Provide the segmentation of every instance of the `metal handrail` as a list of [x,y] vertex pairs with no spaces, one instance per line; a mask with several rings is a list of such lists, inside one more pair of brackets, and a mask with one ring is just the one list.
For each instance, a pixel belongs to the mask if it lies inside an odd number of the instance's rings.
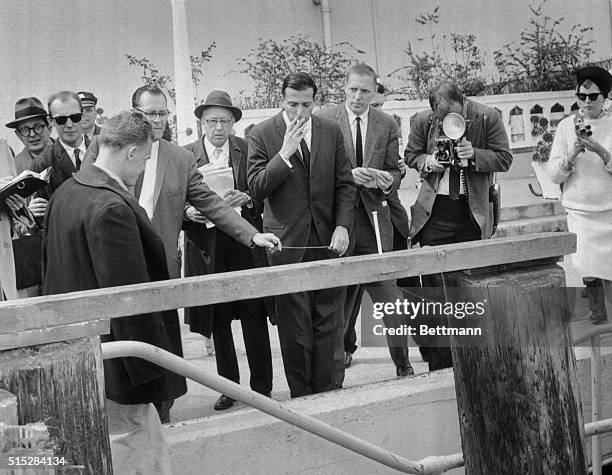
[[144,359],[206,386],[257,409],[361,455],[404,473],[424,475],[438,475],[448,470],[463,466],[463,456],[459,454],[444,456],[431,456],[418,461],[411,461],[336,428],[312,417],[299,414],[282,406],[279,402],[245,388],[238,384],[217,375],[207,373],[202,369],[178,356],[147,343],[131,341],[117,341],[102,344],[102,359],[109,359],[123,357],[136,357]]

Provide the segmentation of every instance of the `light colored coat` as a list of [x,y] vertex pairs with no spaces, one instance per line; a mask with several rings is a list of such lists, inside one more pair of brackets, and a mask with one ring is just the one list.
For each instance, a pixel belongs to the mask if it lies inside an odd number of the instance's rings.
[[[11,236],[11,230],[10,217],[6,211],[0,211],[0,300],[17,298],[15,269]],[[16,176],[14,159],[5,139],[0,139],[0,177]]]

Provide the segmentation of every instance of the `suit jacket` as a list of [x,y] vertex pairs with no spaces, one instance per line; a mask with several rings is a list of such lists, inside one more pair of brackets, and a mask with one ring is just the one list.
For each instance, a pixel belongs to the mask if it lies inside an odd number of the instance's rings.
[[[480,228],[482,240],[492,235],[493,217],[493,208],[489,200],[489,189],[493,182],[495,172],[508,171],[513,158],[509,150],[508,138],[499,112],[492,108],[466,98],[468,125],[465,136],[473,144],[475,165],[465,168],[466,185],[470,210]],[[427,155],[435,153],[435,138],[436,122],[432,112],[427,110],[419,113],[412,124],[407,146],[405,150],[406,165],[415,169],[425,176],[416,201],[412,208],[412,218],[411,235],[414,241],[418,242],[418,234],[429,218],[435,199],[442,173],[425,173],[425,163]]]
[[[45,295],[155,281],[168,279],[168,274],[163,243],[145,213],[136,200],[104,172],[96,167],[91,166],[84,169],[69,180],[51,197],[45,228],[43,250],[43,291]],[[123,358],[103,361],[107,397],[123,405],[173,399],[186,393],[186,386],[184,378],[140,358]],[[177,311],[172,310],[111,320],[111,333],[102,337],[102,341],[133,340],[149,343],[182,357],[182,351]]]
[[[249,249],[245,247],[227,246],[226,244],[230,238],[215,227],[207,229],[205,224],[185,221],[183,228],[185,232],[185,276],[201,275],[267,266],[266,250],[262,248]],[[210,337],[214,317],[226,315],[230,318],[246,316],[253,318],[257,314],[265,316],[266,312],[261,299],[249,300],[189,308],[185,309],[185,319],[193,331]],[[248,193],[246,171],[248,146],[245,140],[231,135],[228,140],[229,144],[229,165],[233,168],[234,189]],[[263,202],[253,199],[253,207],[242,206],[241,216],[261,232],[262,222]],[[195,154],[197,168],[207,164],[209,160],[204,143],[204,136],[202,138],[183,147]],[[272,315],[273,307],[271,297],[268,301],[268,313]]]
[[[181,258],[178,248],[178,238],[182,227],[185,204],[190,203],[224,232],[248,247],[257,230],[243,219],[204,183],[196,165],[194,154],[160,138],[153,202],[154,208],[152,223],[165,245],[170,278],[180,278]],[[97,156],[99,148],[97,135],[88,148],[81,167],[90,166]],[[139,198],[142,185],[142,175],[135,186],[135,196]]]
[[[335,122],[316,116],[312,116],[312,135],[309,171],[296,151],[289,159],[292,168],[288,166],[279,154],[286,128],[282,112],[255,126],[249,137],[248,166],[248,184],[253,199],[264,200],[263,230],[275,233],[286,246],[306,246],[313,224],[322,244],[329,244],[336,226],[344,226],[350,231],[353,225],[355,196],[355,189],[348,159],[346,155],[342,133]],[[305,250],[288,250],[268,255],[272,265],[302,262]]]
[[[387,171],[392,175],[394,182],[390,193],[386,194],[378,188],[368,188],[357,184],[356,209],[361,199],[373,229],[374,227],[372,211],[377,211],[378,221],[383,250],[387,251],[392,250],[393,242],[393,230],[388,200],[391,193],[397,194],[401,178],[398,163],[398,139],[397,124],[390,116],[374,108],[369,108],[362,166]],[[345,103],[341,103],[335,107],[322,110],[321,115],[337,121],[343,134],[345,146],[352,168],[357,168],[356,154]]]
[[31,171],[40,172],[51,166],[51,173],[49,183],[46,188],[38,193],[41,197],[49,199],[58,188],[77,171],[75,166],[59,140],[55,140],[53,144],[48,145],[41,153],[41,154],[32,161]]

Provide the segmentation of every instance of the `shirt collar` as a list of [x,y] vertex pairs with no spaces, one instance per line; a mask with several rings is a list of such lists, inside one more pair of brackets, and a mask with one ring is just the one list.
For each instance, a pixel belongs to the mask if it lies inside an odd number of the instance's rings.
[[[207,136],[205,134],[204,139],[204,144],[206,152],[209,158],[212,159],[213,153],[214,151],[217,147],[211,143]],[[220,147],[225,155],[229,155],[229,137],[224,144]]]
[[72,147],[64,143],[62,140],[58,138],[59,141],[61,145],[71,158],[72,157],[74,156],[74,150],[77,148],[82,152],[80,159],[82,159],[86,151],[84,138],[83,140],[82,140],[80,145],[77,147]]
[[[347,112],[350,125],[351,124],[353,124],[358,116],[353,112],[351,110],[345,102],[345,108]],[[367,123],[368,118],[369,114],[369,105],[368,107],[364,113],[359,116],[361,118],[361,122],[363,123]]]
[[114,173],[97,162],[93,162],[92,164],[97,167],[104,172],[112,179],[116,181],[125,191],[129,192],[128,188],[122,180]]

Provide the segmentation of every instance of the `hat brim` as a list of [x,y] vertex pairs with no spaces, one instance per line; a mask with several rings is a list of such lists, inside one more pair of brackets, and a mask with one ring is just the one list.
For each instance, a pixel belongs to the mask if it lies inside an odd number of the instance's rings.
[[14,129],[18,128],[19,124],[25,121],[30,119],[39,117],[46,118],[48,117],[48,114],[44,114],[40,113],[22,117],[18,119],[5,124],[6,127]]
[[202,104],[196,107],[194,111],[195,116],[200,119],[205,109],[211,107],[219,107],[227,109],[231,111],[233,115],[236,123],[240,120],[242,116],[242,111],[238,108],[224,104],[210,103],[206,104]]

